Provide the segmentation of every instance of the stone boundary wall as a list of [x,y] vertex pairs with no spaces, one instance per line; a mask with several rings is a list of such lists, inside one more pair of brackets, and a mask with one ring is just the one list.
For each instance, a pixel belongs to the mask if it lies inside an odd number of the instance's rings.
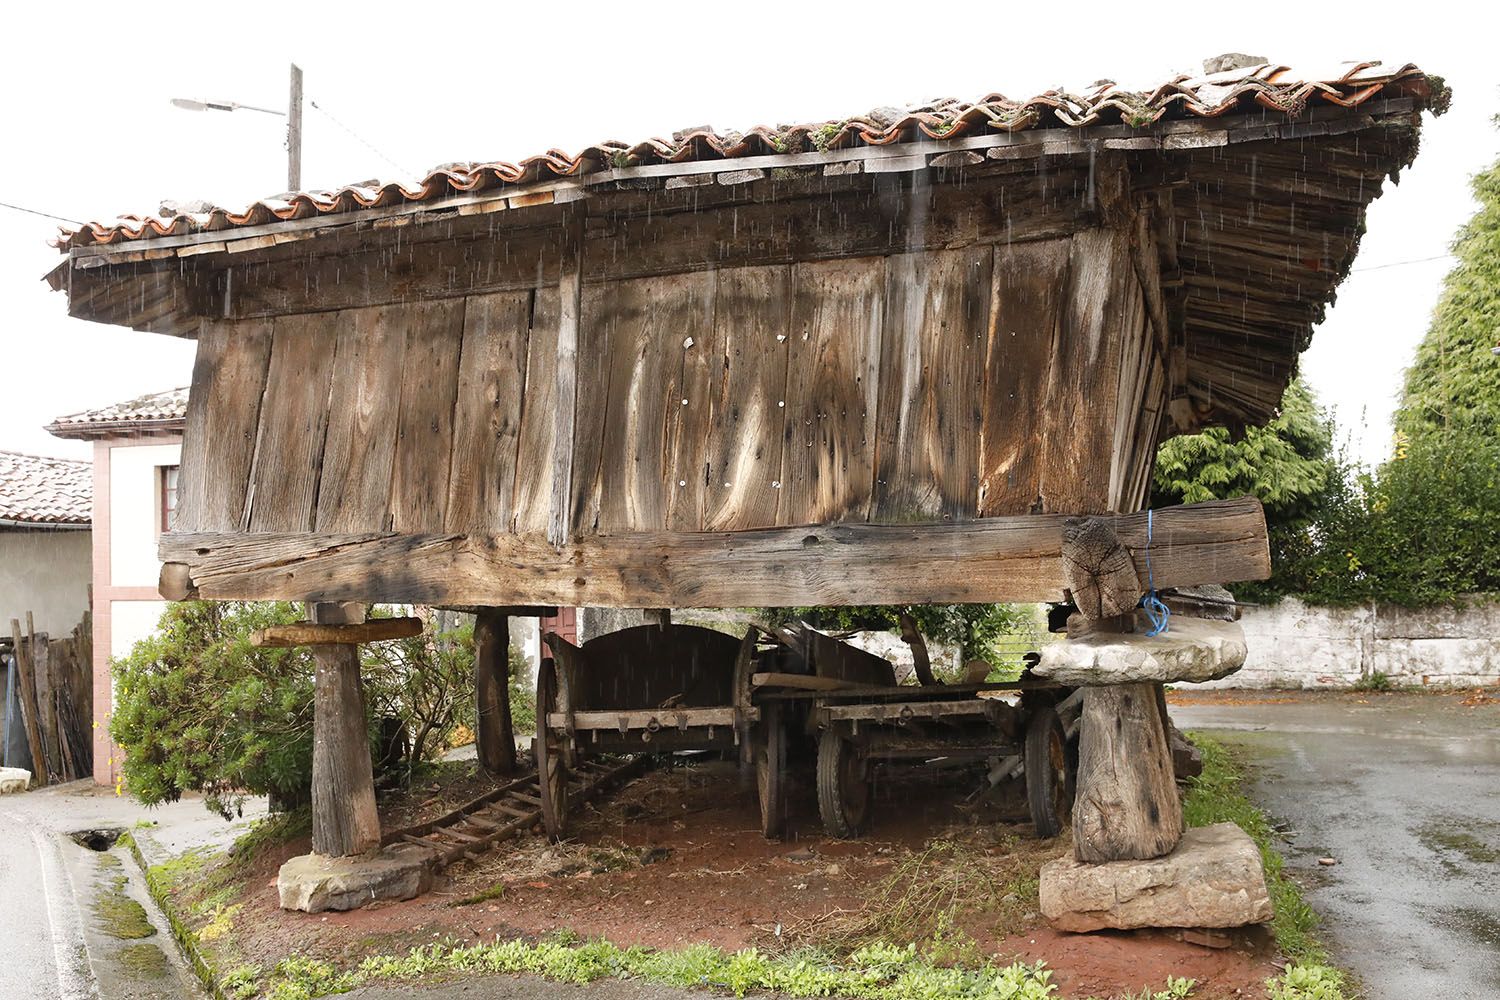
[[1219,681],[1197,684],[1192,688],[1344,688],[1383,672],[1393,686],[1465,687],[1500,683],[1500,603],[1477,602],[1470,606],[1413,610],[1387,605],[1368,605],[1345,609],[1315,608],[1290,597],[1273,606],[1245,607],[1241,621],[1248,640],[1247,664],[1236,674]]

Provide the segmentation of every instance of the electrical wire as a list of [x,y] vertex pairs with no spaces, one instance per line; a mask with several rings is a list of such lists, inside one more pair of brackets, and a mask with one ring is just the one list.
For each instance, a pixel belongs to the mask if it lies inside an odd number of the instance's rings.
[[1353,272],[1375,271],[1388,268],[1436,261],[1453,258],[1454,254],[1448,253],[1427,257],[1392,262],[1364,267],[1357,267],[1352,269]]
[[86,224],[79,221],[32,209],[4,202],[0,202],[0,208],[5,208],[24,213],[38,216],[66,223],[77,226],[82,226]]
[[419,175],[396,162],[372,143],[357,133],[314,100],[309,100],[309,104],[328,118],[336,125],[404,175],[408,177],[415,177]]

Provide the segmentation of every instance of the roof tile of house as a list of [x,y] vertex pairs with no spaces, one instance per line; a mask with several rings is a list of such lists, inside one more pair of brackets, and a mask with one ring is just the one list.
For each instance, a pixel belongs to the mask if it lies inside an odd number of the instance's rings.
[[0,521],[42,525],[89,525],[92,517],[92,466],[91,462],[30,455],[16,452],[0,451]]
[[189,389],[182,387],[142,396],[115,404],[58,417],[45,428],[52,434],[66,438],[90,439],[123,434],[180,431],[184,425]]

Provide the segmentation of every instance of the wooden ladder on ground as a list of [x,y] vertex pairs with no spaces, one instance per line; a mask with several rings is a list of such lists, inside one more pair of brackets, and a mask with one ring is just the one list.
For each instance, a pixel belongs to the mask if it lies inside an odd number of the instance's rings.
[[[537,773],[533,772],[511,780],[440,817],[418,824],[386,832],[382,837],[381,846],[406,843],[432,851],[435,868],[439,870],[461,859],[476,857],[491,850],[505,840],[522,834],[541,821],[541,799]],[[570,803],[591,800],[609,788],[621,786],[644,771],[648,759],[643,754],[620,763],[579,760],[569,776],[568,797]]]

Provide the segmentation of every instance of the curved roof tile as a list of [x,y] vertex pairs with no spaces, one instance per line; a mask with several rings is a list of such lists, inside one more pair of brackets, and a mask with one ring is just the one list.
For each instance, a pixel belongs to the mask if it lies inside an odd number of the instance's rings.
[[881,109],[849,118],[720,134],[702,126],[669,138],[653,137],[631,144],[606,139],[572,155],[556,149],[520,161],[447,164],[432,171],[418,185],[357,183],[334,191],[291,192],[263,199],[238,212],[216,207],[208,212],[154,216],[129,215],[62,231],[56,243],[62,249],[271,223],[437,199],[455,194],[575,176],[620,167],[736,158],[785,152],[807,152],[928,140],[941,141],[998,130],[1010,132],[1041,128],[1080,129],[1103,124],[1151,125],[1165,119],[1210,118],[1262,109],[1295,116],[1318,104],[1352,108],[1378,95],[1432,97],[1441,87],[1410,63],[1390,68],[1375,62],[1354,62],[1307,73],[1269,62],[1192,77],[1180,74],[1148,92],[1131,92],[1104,80],[1080,95],[1054,89],[1020,102],[992,93],[975,102],[942,99],[906,109]]

